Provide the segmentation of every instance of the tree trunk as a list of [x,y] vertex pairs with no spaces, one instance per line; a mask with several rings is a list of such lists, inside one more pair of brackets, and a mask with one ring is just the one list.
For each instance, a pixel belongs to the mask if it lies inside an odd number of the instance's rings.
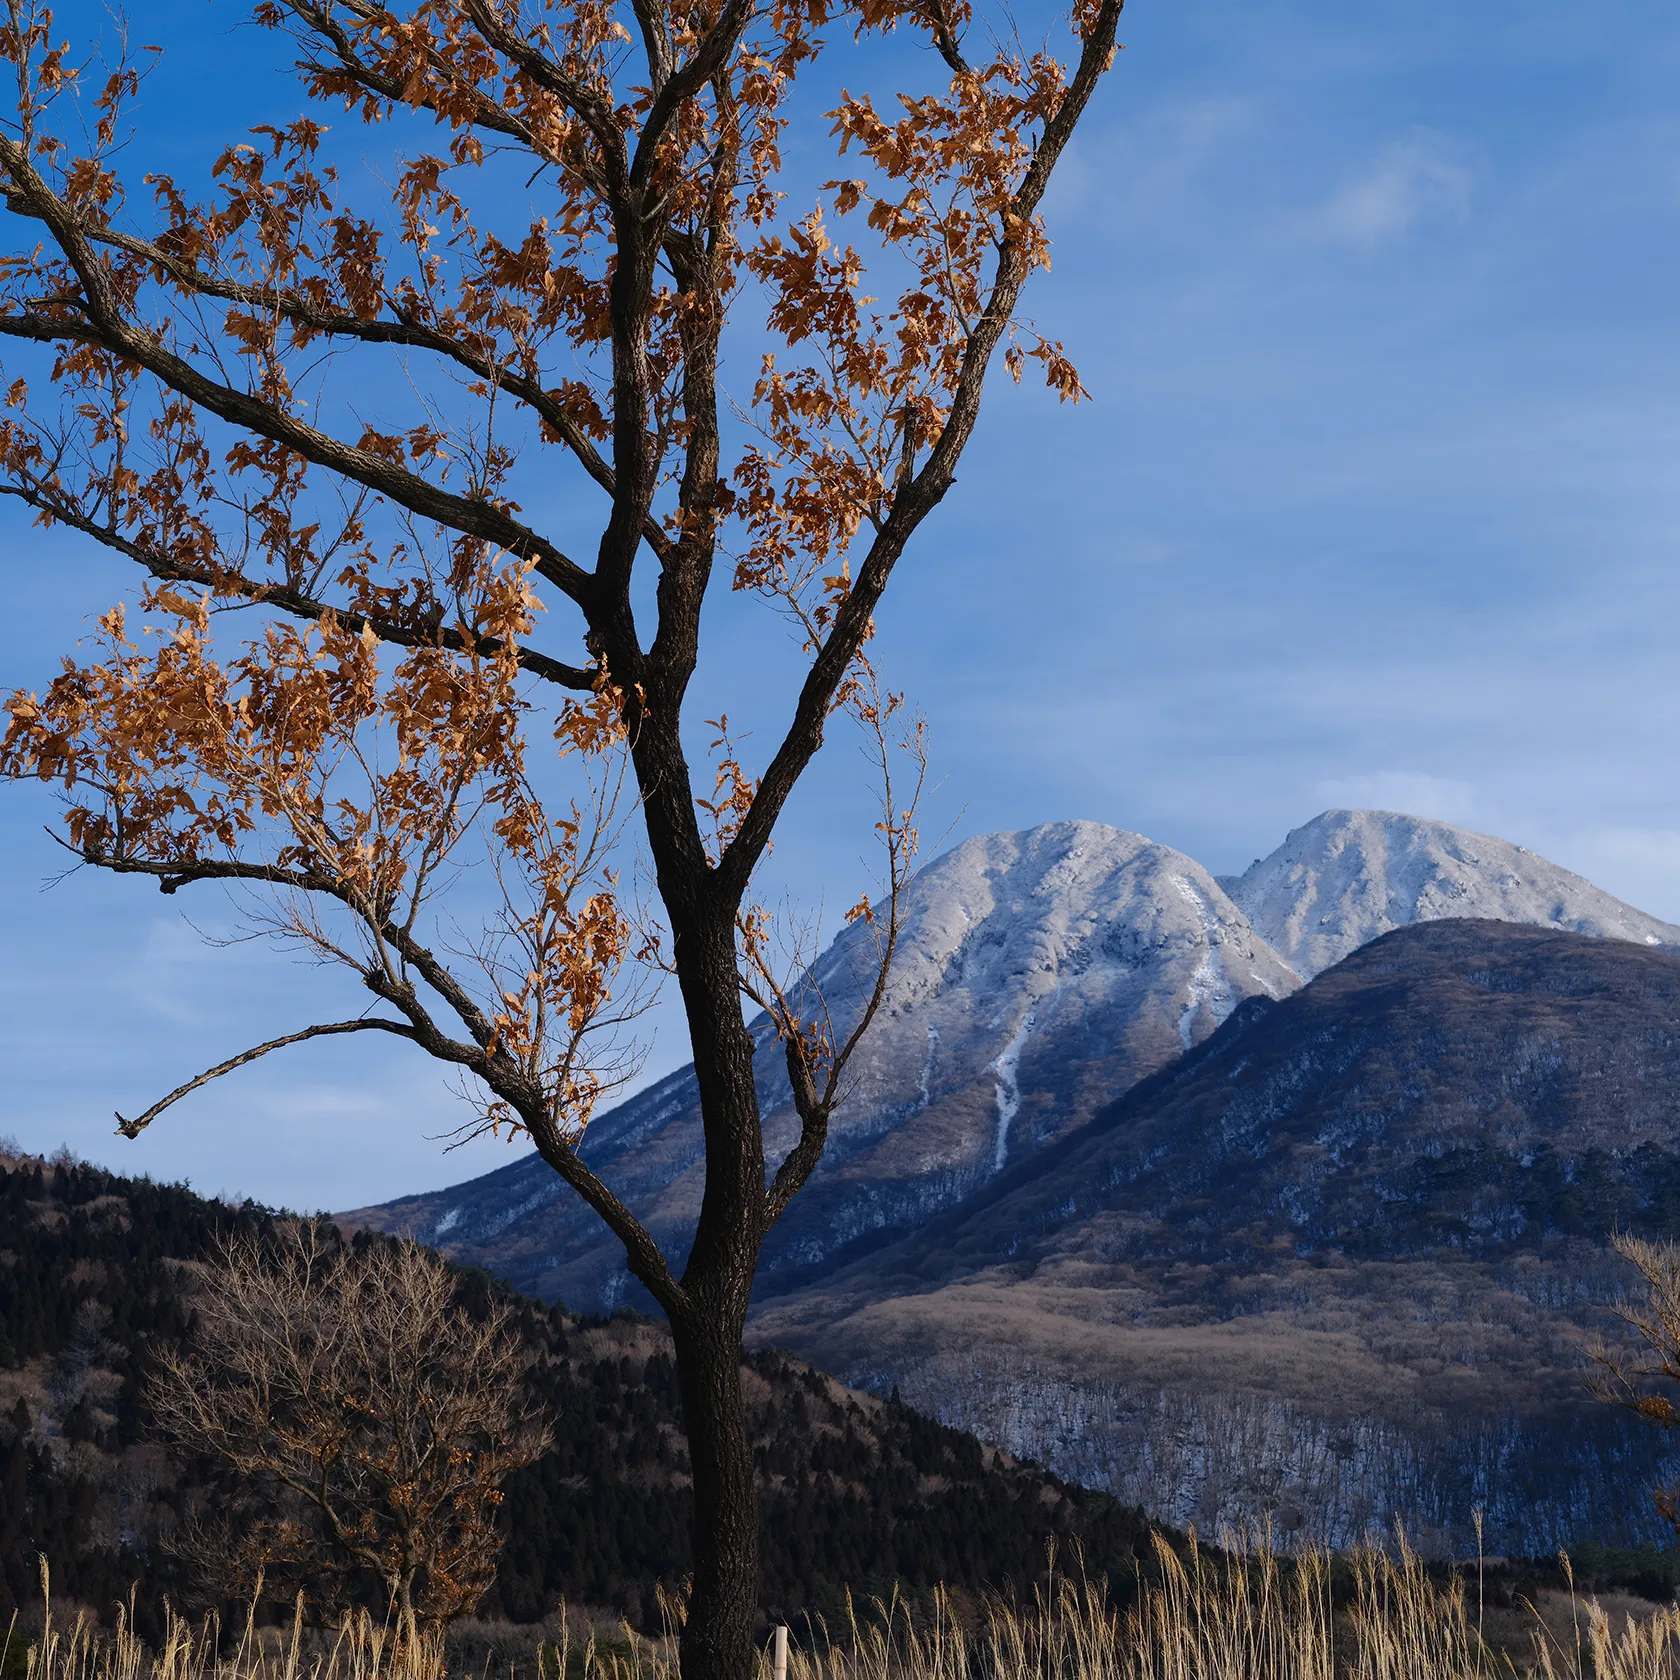
[[421,1649],[412,1589],[414,1572],[412,1568],[400,1577],[398,1588],[399,1634],[399,1649],[410,1671],[418,1672],[421,1664]]
[[[693,1578],[680,1649],[681,1680],[752,1680],[760,1584],[758,1498],[740,1379],[744,1327],[764,1231],[765,1161],[754,1065],[755,1044],[742,1016],[735,920],[737,897],[719,895],[700,857],[693,816],[680,742],[668,727],[668,713],[655,709],[635,747],[647,829],[670,926],[673,959],[684,1002],[705,1134],[705,1187],[694,1237],[680,1283],[681,1300],[667,1300],[693,1478]],[[680,811],[669,810],[671,788],[684,789]]]
[[744,1302],[739,1306],[699,1303],[673,1325],[679,1382],[694,1482],[693,1583],[680,1651],[682,1680],[745,1680],[752,1674],[759,1591],[759,1509],[740,1378]]

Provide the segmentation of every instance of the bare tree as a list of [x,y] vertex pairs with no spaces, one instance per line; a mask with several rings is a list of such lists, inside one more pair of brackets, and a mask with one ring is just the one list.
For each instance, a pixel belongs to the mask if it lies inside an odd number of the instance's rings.
[[[880,970],[856,1018],[834,1028],[808,986],[776,978],[752,884],[789,798],[837,714],[850,713],[885,753],[905,723],[865,658],[878,606],[911,539],[954,484],[995,354],[1017,380],[1033,365],[1064,400],[1083,395],[1069,358],[1016,312],[1028,275],[1050,264],[1044,193],[1114,52],[1122,0],[1071,0],[1070,66],[953,0],[261,0],[255,20],[289,40],[315,113],[252,132],[216,159],[207,184],[122,176],[146,58],[78,67],[40,0],[6,0],[0,54],[15,70],[15,109],[0,129],[0,180],[16,241],[0,262],[0,334],[12,343],[0,430],[0,492],[136,567],[142,624],[117,607],[44,695],[13,694],[0,772],[59,784],[74,858],[178,892],[231,882],[259,897],[266,927],[349,971],[370,998],[367,1012],[286,1032],[211,1067],[119,1127],[131,1138],[188,1091],[274,1050],[325,1035],[391,1034],[464,1075],[478,1124],[523,1134],[623,1243],[630,1268],[671,1321],[695,1485],[694,1574],[681,1648],[685,1680],[741,1680],[752,1668],[759,1517],[738,1372],[741,1341],[762,1240],[819,1164],[849,1055],[880,1004],[915,834],[912,804],[887,796],[885,897],[871,907]],[[597,1102],[627,1070],[622,1037],[645,961],[675,973],[699,1085],[705,1188],[688,1254],[668,1256],[579,1149]],[[695,781],[698,720],[684,714],[703,650],[703,611],[723,586],[768,603],[805,657],[780,733],[752,766],[715,730],[711,773]],[[775,1017],[802,1130],[786,1157],[767,1163],[745,1002],[756,996]],[[374,217],[340,181],[323,116],[337,111],[393,130],[394,159]],[[658,929],[625,906],[612,860],[621,823],[634,817],[658,897]],[[470,893],[447,918],[433,904],[471,862],[502,896],[478,933]],[[813,189],[782,169],[790,126],[802,165],[832,143],[837,177]],[[581,559],[555,528],[579,529],[583,495],[600,499]]]
[[194,1328],[189,1346],[161,1353],[151,1391],[159,1424],[179,1449],[209,1457],[234,1472],[232,1501],[187,1534],[183,1548],[222,1595],[252,1591],[259,1578],[285,1598],[301,1590],[317,1611],[342,1608],[377,1583],[411,1649],[421,1649],[444,1623],[474,1608],[493,1581],[500,1540],[495,1516],[506,1476],[545,1452],[550,1436],[519,1396],[530,1356],[501,1302],[472,1317],[457,1302],[457,1279],[442,1260],[412,1242],[378,1242],[353,1250],[316,1224],[285,1221],[266,1236],[230,1236],[200,1272],[193,1290]]

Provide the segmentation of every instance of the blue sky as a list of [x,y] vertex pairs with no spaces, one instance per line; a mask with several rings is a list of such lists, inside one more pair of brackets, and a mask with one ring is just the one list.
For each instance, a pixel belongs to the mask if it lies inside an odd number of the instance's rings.
[[[889,674],[927,711],[941,788],[931,829],[963,835],[1076,815],[1138,830],[1223,871],[1240,868],[1328,804],[1383,805],[1460,822],[1526,843],[1656,914],[1680,920],[1680,670],[1680,12],[1651,0],[1378,6],[1298,0],[1132,0],[1121,33],[1128,45],[1054,191],[1055,268],[1029,299],[1041,326],[1066,342],[1096,400],[1072,409],[999,381],[961,478],[897,579],[879,637]],[[83,873],[42,892],[57,863],[41,829],[52,808],[37,788],[1,789],[0,1134],[298,1207],[342,1206],[448,1182],[506,1158],[494,1144],[441,1154],[459,1109],[431,1068],[403,1046],[307,1046],[229,1079],[171,1112],[137,1145],[111,1137],[111,1110],[135,1111],[209,1061],[330,1012],[338,983],[253,946],[210,947],[170,899]],[[246,122],[296,108],[289,81],[266,67],[273,46],[220,4],[136,12],[135,37],[172,48],[147,98],[153,142],[185,173]],[[11,613],[0,627],[0,683],[34,685],[126,581],[107,562],[0,513]],[[855,900],[868,833],[855,755],[839,740],[791,811],[774,860],[776,887],[802,906]],[[718,671],[700,697],[768,743],[792,660],[736,612],[717,621]],[[204,899],[191,912],[203,931],[232,931],[231,907]],[[648,1069],[682,1060],[680,1034],[664,1019]]]

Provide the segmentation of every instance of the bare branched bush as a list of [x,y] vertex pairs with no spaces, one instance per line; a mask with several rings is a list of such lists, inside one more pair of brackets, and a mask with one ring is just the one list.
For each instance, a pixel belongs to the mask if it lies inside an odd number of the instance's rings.
[[195,1330],[189,1346],[160,1356],[153,1401],[161,1425],[178,1449],[211,1459],[226,1471],[230,1495],[216,1512],[187,1527],[179,1545],[204,1571],[218,1596],[302,1596],[316,1615],[340,1614],[380,1592],[406,1644],[431,1641],[444,1623],[474,1608],[492,1582],[500,1540],[495,1517],[504,1478],[545,1451],[550,1437],[521,1400],[521,1378],[531,1356],[499,1303],[472,1317],[457,1302],[457,1278],[440,1259],[410,1241],[347,1249],[329,1229],[302,1222],[280,1224],[269,1238],[234,1237],[203,1270],[194,1292]]

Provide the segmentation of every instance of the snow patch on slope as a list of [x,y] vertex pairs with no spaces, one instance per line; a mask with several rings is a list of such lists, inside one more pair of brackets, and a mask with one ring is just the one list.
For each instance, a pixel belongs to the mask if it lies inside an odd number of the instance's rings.
[[1185,876],[1174,875],[1171,883],[1192,908],[1198,920],[1207,947],[1186,985],[1184,1006],[1180,1014],[1178,1027],[1181,1044],[1186,1052],[1192,1048],[1196,1020],[1204,1006],[1209,1010],[1216,1025],[1222,1023],[1235,1008],[1238,998],[1219,953],[1219,923],[1206,899]]
[[920,1109],[925,1110],[931,1103],[930,1082],[934,1060],[940,1040],[938,1027],[930,1022],[926,1027],[927,1051],[922,1067],[919,1083],[919,1093]]
[[1006,1162],[1009,1130],[1020,1108],[1021,1097],[1018,1079],[1019,1061],[1023,1047],[1035,1024],[1035,1012],[1029,1010],[1004,1049],[992,1062],[991,1067],[997,1074],[996,1098],[998,1115],[994,1157],[994,1170],[1002,1170]]

